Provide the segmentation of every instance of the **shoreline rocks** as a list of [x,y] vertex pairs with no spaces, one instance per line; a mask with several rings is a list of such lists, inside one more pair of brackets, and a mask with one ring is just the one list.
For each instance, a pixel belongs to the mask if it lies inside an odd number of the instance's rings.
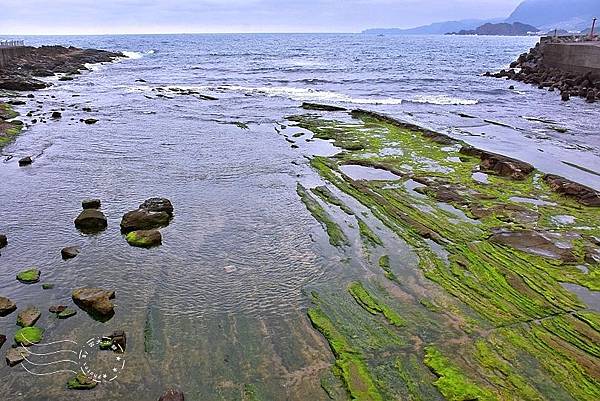
[[499,176],[511,178],[515,180],[524,180],[534,171],[534,167],[530,164],[516,159],[483,150],[469,146],[464,146],[460,149],[460,153],[470,156],[480,157],[481,161],[480,167],[485,171],[494,173]]
[[543,179],[554,191],[565,196],[573,199],[583,205],[593,207],[600,207],[600,192],[593,189],[560,176],[550,174],[546,174]]

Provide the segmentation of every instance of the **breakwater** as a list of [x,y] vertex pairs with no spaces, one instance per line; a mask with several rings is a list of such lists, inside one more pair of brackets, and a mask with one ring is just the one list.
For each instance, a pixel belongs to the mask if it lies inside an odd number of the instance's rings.
[[557,42],[550,40],[542,41],[541,51],[542,55],[542,63],[545,67],[552,68],[556,68],[566,72],[581,74],[591,73],[596,76],[600,76],[600,41],[568,42]]

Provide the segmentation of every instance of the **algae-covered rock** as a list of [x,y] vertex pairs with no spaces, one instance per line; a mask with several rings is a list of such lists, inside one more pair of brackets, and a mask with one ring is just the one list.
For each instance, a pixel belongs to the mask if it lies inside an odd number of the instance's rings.
[[44,330],[40,328],[36,327],[24,327],[16,332],[14,337],[14,341],[18,344],[26,346],[38,343],[42,341]]
[[19,313],[17,317],[17,325],[24,327],[29,327],[34,325],[41,316],[41,313],[39,309],[33,306],[30,306],[23,310]]
[[62,311],[58,313],[57,317],[59,318],[57,319],[67,319],[77,314],[77,311],[73,309],[69,308],[67,308]]
[[153,212],[146,209],[138,209],[127,213],[123,216],[121,224],[121,229],[123,233],[127,233],[138,230],[148,230],[160,228],[168,225],[171,217],[167,212],[163,211]]
[[0,297],[0,316],[6,316],[10,314],[16,310],[17,308],[16,304],[8,298],[4,297]]
[[21,272],[17,274],[17,280],[23,283],[27,284],[31,284],[39,282],[40,277],[41,273],[38,269],[33,268]]
[[53,289],[54,288],[54,284],[49,283],[46,283],[42,284],[42,289],[47,290]]
[[9,367],[13,367],[24,361],[25,357],[29,356],[29,351],[23,347],[16,347],[14,348],[9,348],[5,355],[6,362]]
[[89,314],[94,318],[104,321],[110,319],[114,314],[114,303],[110,300],[115,298],[115,292],[98,288],[81,288],[73,290],[72,298],[76,305]]
[[107,225],[107,219],[105,215],[100,211],[96,209],[84,209],[80,214],[75,220],[75,226],[81,231],[85,233],[96,233],[106,229]]
[[159,401],[184,401],[184,394],[180,390],[170,389],[169,388],[159,399]]
[[73,390],[88,390],[92,389],[96,387],[98,383],[83,373],[78,373],[75,377],[71,378],[67,383],[67,388]]
[[591,188],[556,175],[548,174],[544,176],[544,180],[550,187],[554,191],[565,196],[572,198],[583,205],[594,207],[600,207],[600,192],[597,191]]
[[161,245],[162,241],[161,233],[157,230],[140,230],[131,232],[126,235],[126,239],[129,244],[136,247],[149,248]]

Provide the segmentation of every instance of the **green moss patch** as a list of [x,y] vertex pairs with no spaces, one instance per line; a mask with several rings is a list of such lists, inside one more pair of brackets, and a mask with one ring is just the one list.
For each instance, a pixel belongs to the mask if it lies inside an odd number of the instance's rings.
[[26,346],[36,344],[41,342],[43,337],[44,330],[40,328],[36,327],[26,327],[18,330],[14,337],[15,343]]

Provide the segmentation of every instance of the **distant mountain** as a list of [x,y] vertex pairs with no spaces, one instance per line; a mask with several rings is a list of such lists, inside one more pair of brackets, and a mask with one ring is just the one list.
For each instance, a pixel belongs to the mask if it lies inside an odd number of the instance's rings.
[[464,35],[489,35],[512,36],[522,36],[539,31],[536,27],[529,25],[516,22],[512,24],[508,23],[499,23],[497,24],[487,23],[473,30],[463,30],[451,34]]
[[469,30],[474,29],[488,22],[493,23],[503,21],[502,17],[497,19],[482,20],[472,19],[465,20],[440,22],[409,29],[390,28],[388,29],[383,28],[381,29],[369,29],[362,32],[366,34],[383,34],[390,35],[394,34],[407,35],[424,35],[426,34],[441,35],[451,32],[463,30]]
[[509,17],[505,22],[519,22],[533,25],[545,31],[549,31],[557,28],[561,29],[581,31],[589,27],[593,17],[600,17],[600,0],[526,0],[521,3]]

